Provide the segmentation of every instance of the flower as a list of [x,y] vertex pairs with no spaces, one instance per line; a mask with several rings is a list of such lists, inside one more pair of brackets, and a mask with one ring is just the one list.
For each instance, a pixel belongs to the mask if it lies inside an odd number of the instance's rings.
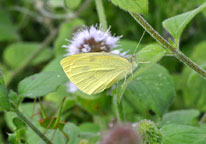
[[133,129],[130,124],[117,124],[107,132],[101,141],[100,144],[140,144],[141,140],[137,132],[134,130]]
[[[113,49],[119,46],[118,43],[121,37],[121,36],[116,37],[111,35],[110,31],[110,27],[107,31],[103,31],[101,27],[93,26],[90,27],[84,27],[80,29],[73,35],[72,40],[66,40],[70,42],[69,43],[68,45],[63,45],[63,48],[66,48],[67,54],[66,53],[67,56],[76,54],[80,53],[97,52],[109,52],[115,54],[126,55],[126,52],[122,53],[120,53],[120,50],[115,50]],[[67,86],[69,92],[73,92],[77,90],[78,89],[74,84],[70,82]]]

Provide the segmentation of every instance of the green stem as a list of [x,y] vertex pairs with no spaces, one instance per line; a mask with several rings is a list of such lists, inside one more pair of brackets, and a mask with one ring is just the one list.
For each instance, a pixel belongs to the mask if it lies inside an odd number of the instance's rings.
[[101,24],[104,31],[108,30],[107,29],[107,23],[105,14],[102,0],[95,0],[96,4],[96,8],[98,13],[99,20]]
[[35,133],[47,144],[52,144],[52,142],[38,129],[25,115],[16,108],[15,107],[14,111],[20,119],[22,119]]
[[119,123],[123,122],[122,121],[121,119],[120,108],[121,103],[118,103],[117,95],[115,95],[117,94],[113,95],[113,103],[116,117]]
[[195,63],[181,52],[176,48],[174,47],[166,40],[156,31],[152,28],[152,27],[140,14],[136,13],[131,13],[131,14],[136,21],[148,32],[151,36],[165,48],[169,49],[174,55],[175,57],[188,66],[195,71],[200,75],[205,78],[206,76],[206,71]]
[[16,68],[11,75],[10,79],[7,81],[7,85],[9,85],[15,77],[25,69],[33,60],[35,58],[51,43],[55,37],[58,31],[57,29],[56,29],[52,31],[49,35],[43,42],[41,46],[35,51],[34,52],[34,53],[25,60],[23,64]]

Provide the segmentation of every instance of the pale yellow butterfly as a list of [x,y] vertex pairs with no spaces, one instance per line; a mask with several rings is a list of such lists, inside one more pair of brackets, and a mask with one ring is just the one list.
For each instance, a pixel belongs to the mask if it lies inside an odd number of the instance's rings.
[[123,57],[119,55],[108,53],[99,53],[96,52],[92,53],[84,53],[72,55],[67,57],[60,61],[64,71],[70,80],[72,82],[82,91],[85,93],[90,95],[99,93],[110,87],[115,83],[120,80],[124,78],[133,71],[133,69],[137,66],[130,61]]

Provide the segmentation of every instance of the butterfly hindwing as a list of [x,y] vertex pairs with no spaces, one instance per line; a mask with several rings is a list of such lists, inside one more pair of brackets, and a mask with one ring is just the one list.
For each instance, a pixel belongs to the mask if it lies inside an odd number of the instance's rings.
[[65,72],[69,78],[79,89],[88,94],[94,94],[99,93],[108,88],[115,83],[126,76],[127,74],[131,72],[132,66],[130,62],[126,59],[120,56],[108,53],[85,53],[83,54],[79,54],[70,56],[62,60],[61,63]]

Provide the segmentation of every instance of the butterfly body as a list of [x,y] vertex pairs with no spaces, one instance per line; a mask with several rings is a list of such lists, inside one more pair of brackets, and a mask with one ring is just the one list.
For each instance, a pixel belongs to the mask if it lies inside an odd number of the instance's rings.
[[70,80],[72,82],[82,91],[90,95],[99,93],[110,87],[115,83],[120,80],[124,78],[129,74],[131,73],[134,67],[132,63],[125,58],[118,55],[113,54],[109,53],[82,53],[80,54],[72,55],[65,58],[61,61],[61,64],[64,70],[64,71]]

